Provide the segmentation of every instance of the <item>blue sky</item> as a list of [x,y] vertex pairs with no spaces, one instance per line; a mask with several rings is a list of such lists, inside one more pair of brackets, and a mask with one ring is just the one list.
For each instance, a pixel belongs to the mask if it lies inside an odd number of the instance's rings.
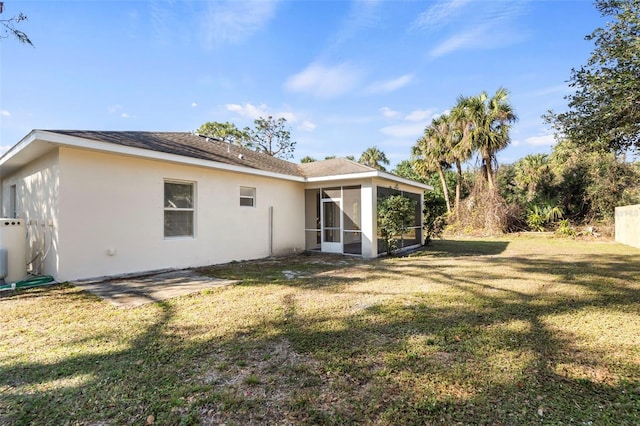
[[565,110],[570,70],[585,63],[594,46],[583,37],[605,23],[590,0],[311,1],[307,0],[283,1],[5,1],[3,20],[22,11],[29,19],[18,27],[30,36],[35,49],[8,38],[0,40],[0,153],[16,143],[32,129],[192,131],[206,121],[233,122],[239,127],[252,126],[254,118],[271,115],[285,117],[296,145],[294,162],[307,155],[320,159],[330,155],[358,155],[372,145],[385,152],[393,166],[410,155],[410,149],[433,117],[451,107],[459,95],[472,95],[506,86],[519,119],[511,132],[512,144],[498,156],[501,163],[510,163],[530,153],[549,152],[554,140],[540,116],[550,109]]

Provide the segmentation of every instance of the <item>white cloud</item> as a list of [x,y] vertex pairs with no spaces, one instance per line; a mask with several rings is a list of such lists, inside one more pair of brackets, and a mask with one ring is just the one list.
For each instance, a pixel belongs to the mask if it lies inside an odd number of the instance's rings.
[[487,49],[492,47],[496,47],[495,38],[493,42],[489,42],[492,37],[491,25],[485,24],[486,25],[481,25],[470,30],[453,35],[430,51],[430,56],[435,58],[440,57],[458,50],[477,48]]
[[191,106],[193,107],[197,107],[199,105],[195,102],[196,101],[192,102]]
[[382,112],[383,116],[387,118],[395,118],[399,116],[400,114],[400,112],[390,109],[392,108],[387,107],[383,107],[378,110],[381,112]]
[[392,92],[401,88],[409,84],[413,80],[414,76],[411,74],[406,74],[391,80],[376,82],[370,85],[364,92],[371,94],[380,93],[387,93]]
[[417,28],[427,28],[431,29],[440,27],[447,23],[451,18],[458,14],[459,11],[463,10],[463,6],[467,5],[471,0],[449,0],[447,1],[439,2],[432,5],[427,10],[420,14],[416,20],[412,23],[412,27]]
[[11,147],[12,146],[6,146],[0,145],[0,154],[2,154],[8,151]]
[[252,119],[256,119],[262,117],[268,116],[267,107],[264,103],[258,106],[255,106],[249,103],[245,103],[244,105],[234,104],[227,104],[226,107],[228,111],[234,112],[243,117],[246,117]]
[[472,49],[477,50],[487,50],[501,48],[519,43],[528,37],[528,33],[525,27],[517,24],[515,18],[525,13],[528,6],[528,1],[495,1],[491,2],[468,2],[468,7],[457,9],[460,13],[456,13],[455,20],[451,14],[447,15],[448,24],[455,30],[454,34],[450,35],[443,41],[436,45],[428,54],[433,58],[437,58],[456,51]]
[[7,117],[11,116],[11,113],[7,110],[0,110],[0,116]]
[[274,117],[279,118],[283,118],[288,122],[293,123],[297,121],[298,119],[295,113],[291,112],[279,112],[275,114],[274,113]]
[[113,105],[108,107],[108,113],[111,115],[117,114],[120,117],[126,119],[131,118],[135,118],[135,117],[124,111],[124,109],[122,105]]
[[298,118],[295,113],[286,111],[274,113],[270,112],[268,106],[265,104],[261,104],[257,106],[250,103],[246,103],[242,105],[238,104],[226,104],[225,106],[228,111],[234,112],[240,116],[254,120],[261,117],[266,118],[270,116],[277,118],[285,118],[286,122],[293,123],[298,122]]
[[384,134],[395,138],[418,137],[423,133],[425,127],[425,123],[410,123],[408,124],[402,124],[394,125],[383,127],[380,131]]
[[308,120],[304,120],[298,127],[299,130],[304,131],[311,132],[315,130],[317,126],[316,124]]
[[550,146],[555,145],[556,141],[553,134],[531,137],[525,139],[524,143],[528,145],[539,146]]
[[203,24],[205,28],[206,36],[206,41],[209,46],[219,45],[226,43],[239,43],[247,39],[260,30],[274,17],[277,1],[260,0],[258,1],[245,1],[227,0],[223,1],[208,2],[209,7],[207,12],[203,15]]
[[364,28],[373,28],[379,22],[379,5],[383,2],[380,0],[354,0],[351,4],[350,10],[340,29],[338,30],[334,41],[335,45],[339,45],[349,40],[359,31]]
[[316,63],[315,62],[299,73],[289,77],[285,83],[285,87],[288,91],[306,93],[322,98],[332,98],[343,94],[351,90],[358,85],[361,78],[361,71],[349,64],[345,63],[332,66],[327,66]]
[[433,116],[433,111],[429,110],[415,110],[405,117],[405,120],[410,121],[423,121],[427,120],[431,117]]

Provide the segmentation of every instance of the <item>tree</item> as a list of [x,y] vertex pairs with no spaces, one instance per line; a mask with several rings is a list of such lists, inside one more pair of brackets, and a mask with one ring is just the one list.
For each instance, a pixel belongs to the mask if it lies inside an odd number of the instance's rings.
[[404,160],[397,164],[392,173],[398,176],[413,180],[422,183],[426,183],[426,179],[415,171],[412,164],[410,160]]
[[302,158],[301,159],[300,161],[302,164],[314,162],[318,161],[314,158],[310,156],[306,156]]
[[440,179],[448,214],[451,212],[448,187],[444,173],[450,166],[450,152],[448,148],[449,128],[446,116],[441,116],[433,119],[430,125],[425,128],[424,135],[417,142],[412,149],[411,161],[414,169],[418,174],[426,178],[433,172],[437,172]]
[[465,105],[463,97],[459,97],[456,105],[452,110],[449,119],[449,125],[451,129],[452,136],[450,140],[450,154],[453,161],[456,166],[456,178],[455,201],[454,207],[456,218],[459,221],[463,177],[462,164],[468,160],[473,156],[474,149],[471,134],[473,128],[473,124],[464,107]]
[[374,146],[366,149],[362,154],[358,162],[368,166],[382,171],[386,171],[385,167],[381,164],[389,165],[390,163],[386,156],[386,154]]
[[286,119],[282,117],[277,119],[270,116],[266,118],[261,117],[254,120],[255,128],[249,131],[250,141],[251,146],[258,152],[263,152],[269,155],[285,159],[292,157],[296,142],[291,140],[289,130],[285,129]]
[[613,217],[615,207],[620,205],[640,203],[640,172],[631,164],[627,163],[613,153],[608,151],[608,146],[601,146],[579,144],[569,140],[562,140],[555,146],[550,157],[550,165],[557,177],[558,194],[565,213],[577,219],[583,219],[588,222],[592,220],[609,219]]
[[518,161],[515,165],[515,173],[514,180],[516,185],[521,189],[527,191],[526,201],[531,203],[539,194],[540,190],[547,188],[553,179],[553,175],[550,168],[548,160],[548,155],[544,154],[529,154]]
[[576,92],[565,97],[568,101],[568,111],[558,114],[549,111],[544,117],[556,130],[560,139],[565,138],[581,144],[604,143],[611,151],[619,153],[631,149],[640,154],[640,0],[596,0],[595,5],[603,16],[609,16],[613,18],[604,28],[598,28],[584,38],[594,41],[595,48],[586,64],[579,69],[571,69],[570,85]]
[[[15,37],[18,41],[22,43],[27,44],[33,47],[33,44],[29,38],[26,33],[14,27],[19,23],[27,20],[27,16],[20,12],[17,16],[12,17],[8,19],[0,19],[0,24],[2,27],[1,31],[0,38],[6,38],[10,36]],[[4,12],[3,11],[3,4],[4,3],[0,2],[0,13]]]
[[397,247],[396,242],[409,227],[413,226],[416,206],[415,201],[400,195],[392,195],[385,198],[378,203],[378,227],[380,234],[385,242],[387,254],[391,254]]
[[220,141],[234,144],[246,147],[251,147],[249,132],[248,128],[241,130],[236,127],[235,124],[227,122],[222,123],[218,122],[205,122],[197,131],[197,133],[204,136],[214,138]]
[[438,196],[432,192],[430,191],[424,193],[424,211],[423,209],[424,218],[423,227],[425,235],[425,245],[429,244],[433,238],[440,237],[446,224],[446,220],[445,216],[446,212],[446,206],[443,198]]
[[510,142],[509,133],[511,125],[518,119],[512,107],[508,102],[508,90],[500,87],[490,99],[485,91],[479,95],[465,98],[459,98],[458,105],[462,110],[467,121],[468,131],[474,148],[479,153],[487,182],[489,191],[494,189],[494,169],[497,164],[496,153],[507,147]]

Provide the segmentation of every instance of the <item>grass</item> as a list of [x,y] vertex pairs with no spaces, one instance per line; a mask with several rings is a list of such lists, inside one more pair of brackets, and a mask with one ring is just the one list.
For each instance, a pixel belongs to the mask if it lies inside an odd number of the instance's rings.
[[329,256],[298,256],[279,261],[240,262],[201,270],[215,276],[242,280],[240,284],[131,309],[118,308],[68,285],[6,293],[0,299],[0,424],[144,424],[152,420],[157,424],[518,424],[632,425],[640,423],[640,251],[614,243],[515,237],[510,239],[439,241],[412,256],[371,261]]

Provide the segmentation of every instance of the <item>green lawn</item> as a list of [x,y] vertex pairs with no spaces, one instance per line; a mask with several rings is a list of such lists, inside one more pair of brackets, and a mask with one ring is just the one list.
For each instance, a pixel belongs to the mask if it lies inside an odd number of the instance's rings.
[[216,277],[241,279],[241,284],[131,309],[118,308],[68,285],[1,294],[0,301],[0,425],[9,424],[230,424],[529,424],[622,425],[640,424],[640,250],[608,242],[513,237],[508,239],[440,241],[413,256],[369,261],[340,257],[300,256],[283,261],[245,262],[203,269]]

